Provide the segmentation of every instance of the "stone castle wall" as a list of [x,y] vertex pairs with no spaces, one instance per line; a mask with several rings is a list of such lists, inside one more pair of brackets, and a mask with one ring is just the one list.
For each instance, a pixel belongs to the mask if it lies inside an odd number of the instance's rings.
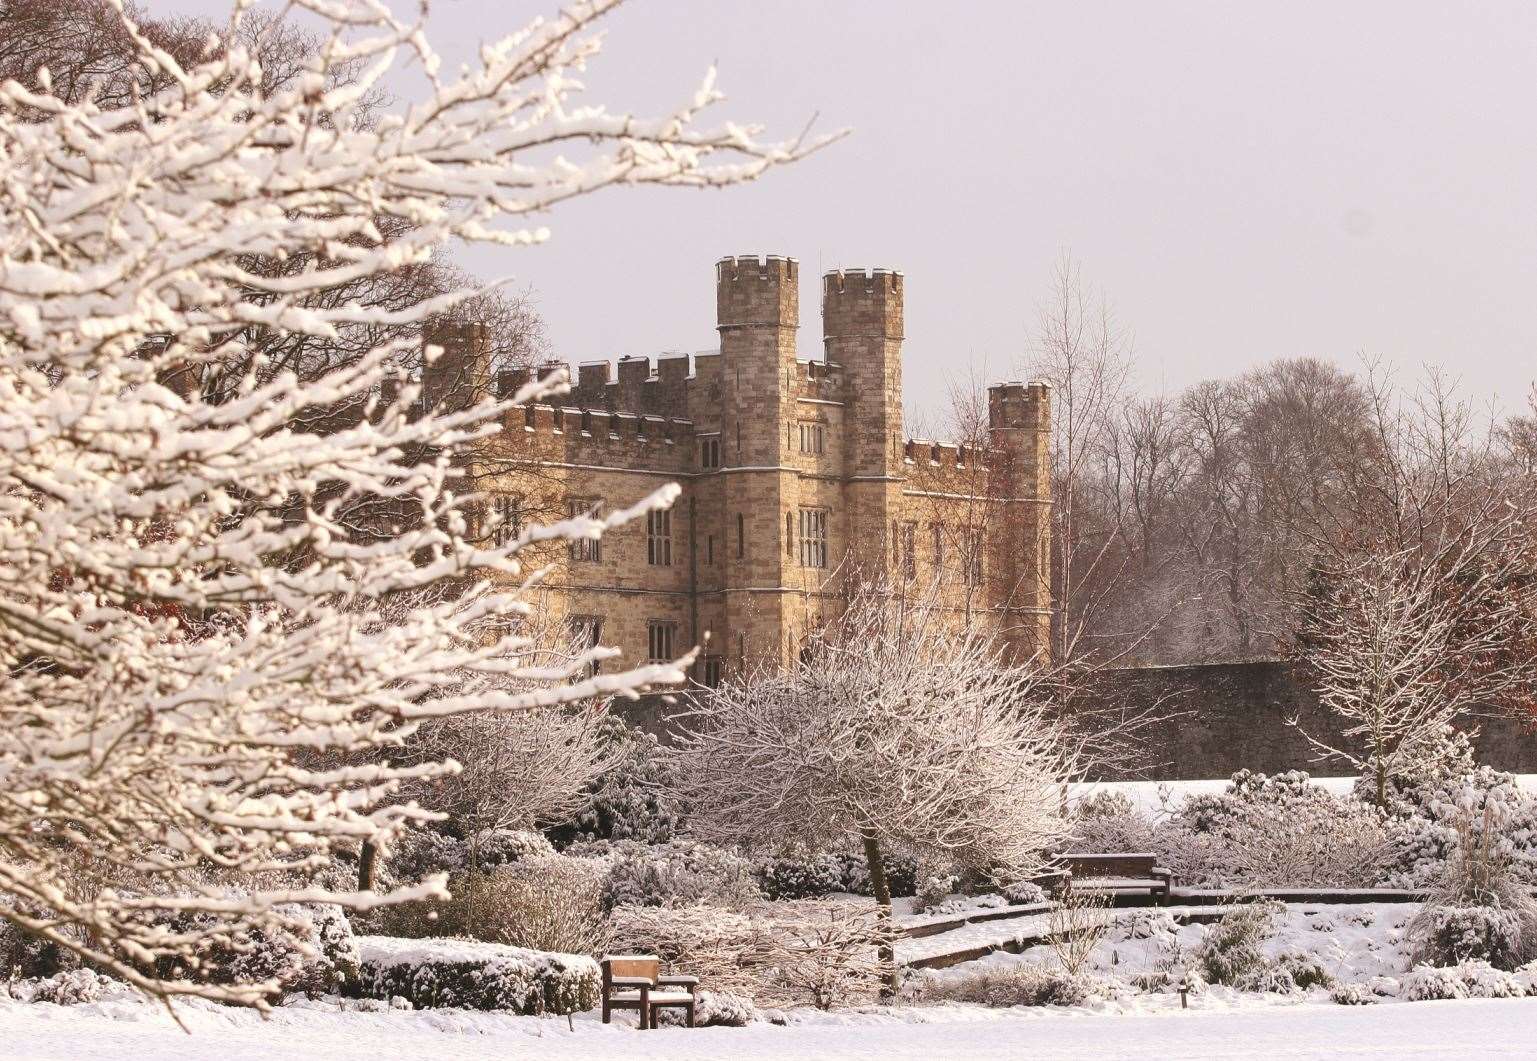
[[[563,514],[573,499],[598,501],[611,510],[629,505],[671,481],[682,489],[668,519],[668,563],[655,563],[656,542],[644,518],[607,533],[593,556],[575,556],[563,545],[549,545],[529,559],[552,565],[543,593],[545,614],[601,618],[603,643],[620,647],[628,664],[648,658],[652,623],[674,623],[674,652],[697,645],[723,669],[783,664],[806,633],[837,615],[853,575],[926,585],[936,578],[947,606],[994,624],[1022,656],[1047,645],[1050,593],[1042,560],[1048,554],[1050,393],[1044,384],[1002,384],[991,389],[989,435],[968,447],[910,440],[902,432],[901,348],[906,290],[903,274],[883,269],[833,271],[822,278],[823,359],[798,357],[799,267],[793,258],[745,256],[723,259],[715,267],[720,354],[585,363],[577,367],[570,390],[509,409],[502,434],[483,449],[481,488],[497,498],[518,498],[529,519]],[[490,374],[487,335],[462,324],[431,337],[446,351],[430,366],[426,390],[430,400],[462,402],[477,387],[511,399],[530,378],[562,364]],[[808,563],[806,512],[823,513],[826,556]],[[966,538],[974,528],[984,560],[970,563]]]

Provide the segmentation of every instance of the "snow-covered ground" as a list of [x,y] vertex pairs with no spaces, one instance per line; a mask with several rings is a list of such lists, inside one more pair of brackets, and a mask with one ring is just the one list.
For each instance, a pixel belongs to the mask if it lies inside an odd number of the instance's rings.
[[[1229,778],[1174,781],[1138,781],[1078,783],[1070,786],[1070,796],[1073,800],[1098,791],[1124,794],[1139,811],[1150,814],[1173,808],[1185,797],[1200,794],[1220,794],[1227,789]],[[1356,780],[1354,776],[1338,777],[1313,777],[1311,782],[1337,795],[1348,795]],[[1517,782],[1524,790],[1537,792],[1537,774],[1516,774]]]
[[629,1023],[605,1026],[588,1016],[566,1021],[450,1011],[362,1013],[284,1007],[265,1022],[250,1012],[189,1005],[179,1007],[190,1032],[181,1032],[163,1011],[140,1003],[112,1003],[65,1007],[0,1002],[0,1054],[11,1061],[270,1061],[440,1061],[444,1058],[637,1059],[644,1061],[871,1059],[890,1061],[1023,1057],[1061,1059],[1149,1059],[1254,1058],[1269,1061],[1310,1058],[1531,1058],[1537,1041],[1537,1000],[1453,1001],[1350,1007],[1326,1003],[1199,997],[1183,1012],[1173,996],[1146,996],[1133,1007],[1111,1005],[1103,1010],[997,1010],[955,1005],[815,1016],[786,1027],[762,1024],[742,1028],[636,1030]]

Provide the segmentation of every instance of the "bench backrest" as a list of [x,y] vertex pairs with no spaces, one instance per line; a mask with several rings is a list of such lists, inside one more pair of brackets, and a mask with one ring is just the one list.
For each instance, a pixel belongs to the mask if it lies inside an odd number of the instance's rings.
[[1088,878],[1099,876],[1110,877],[1150,877],[1156,865],[1156,855],[1149,853],[1065,853],[1058,856],[1059,861],[1069,869],[1074,876]]
[[603,957],[602,965],[608,977],[643,977],[655,982],[660,975],[660,960],[657,956],[641,955],[619,955]]

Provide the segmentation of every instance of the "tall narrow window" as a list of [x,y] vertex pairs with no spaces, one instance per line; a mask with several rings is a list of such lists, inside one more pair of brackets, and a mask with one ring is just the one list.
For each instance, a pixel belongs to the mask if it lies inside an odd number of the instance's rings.
[[787,556],[793,559],[796,554],[796,514],[788,511],[785,518],[785,551]]
[[802,454],[815,455],[823,454],[825,446],[825,432],[824,425],[819,422],[809,421],[799,421],[799,449]]
[[495,507],[497,523],[493,533],[496,546],[503,546],[516,539],[521,532],[521,498],[507,495],[502,495],[496,498]]
[[739,559],[745,557],[745,519],[743,513],[738,513],[736,517],[737,529],[737,544],[736,555]]
[[[575,562],[601,562],[601,540],[596,538],[578,538],[569,542],[570,559]],[[574,518],[586,515],[597,517],[601,504],[598,500],[582,498],[568,499],[568,517]]]
[[718,688],[722,682],[723,662],[721,657],[717,655],[704,656],[701,662],[701,684],[710,688]]
[[649,659],[654,662],[671,661],[674,657],[674,646],[677,623],[672,621],[658,620],[649,620],[648,625],[648,647]]
[[900,567],[903,578],[910,581],[916,579],[917,573],[916,550],[916,532],[917,523],[909,521],[901,524],[900,529]]
[[936,574],[943,570],[944,562],[944,529],[940,523],[931,524],[932,541],[932,565]]
[[828,512],[824,509],[800,509],[799,514],[799,530],[800,566],[811,568],[823,568],[827,566],[828,547],[827,536]]
[[968,585],[977,586],[983,582],[985,541],[983,529],[979,526],[967,527],[967,536],[968,554],[966,558],[966,577]]
[[672,556],[671,510],[661,509],[648,512],[647,531],[647,541],[648,563],[654,566],[672,566]]
[[707,566],[713,566],[714,562],[714,537],[711,533],[706,540],[706,559],[705,561]]
[[701,443],[701,467],[707,469],[719,468],[720,464],[720,440],[718,436],[704,438]]
[[[566,619],[572,642],[572,650],[576,653],[584,653],[598,646],[602,632],[602,617],[590,615],[571,615]],[[599,669],[599,662],[591,661],[587,664],[586,671],[589,677],[597,673]]]

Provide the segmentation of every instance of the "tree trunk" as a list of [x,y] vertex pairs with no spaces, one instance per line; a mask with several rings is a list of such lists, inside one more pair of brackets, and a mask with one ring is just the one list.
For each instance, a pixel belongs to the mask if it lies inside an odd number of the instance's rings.
[[1385,764],[1380,758],[1375,765],[1376,781],[1376,798],[1377,806],[1381,809],[1386,810],[1387,782],[1387,769]]
[[371,839],[363,840],[361,847],[358,871],[358,890],[363,891],[372,890],[375,885],[377,853],[377,847]]
[[878,839],[872,830],[863,830],[862,837],[874,897],[877,901],[882,942],[878,950],[878,958],[886,973],[886,983],[881,997],[894,999],[900,987],[900,977],[895,958],[894,943],[894,923],[890,890],[885,871]]

